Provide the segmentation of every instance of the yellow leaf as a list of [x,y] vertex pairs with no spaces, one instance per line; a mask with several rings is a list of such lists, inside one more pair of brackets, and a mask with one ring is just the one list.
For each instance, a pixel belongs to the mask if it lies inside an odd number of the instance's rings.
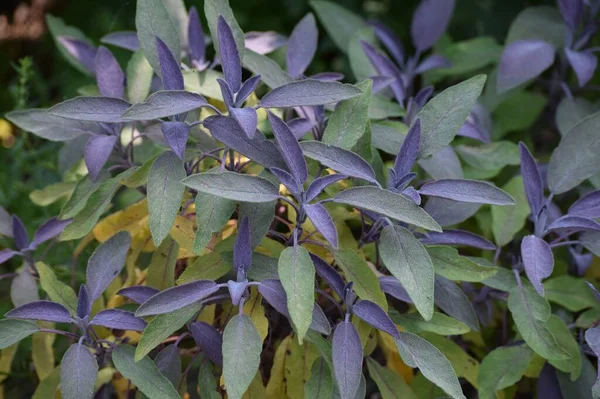
[[180,215],[179,214],[176,218],[169,234],[179,245],[179,252],[178,259],[188,258],[194,256],[193,245],[195,235],[194,228],[194,222]]
[[[32,358],[35,369],[40,381],[43,380],[51,374],[55,366],[55,361],[53,349],[53,346],[56,336],[55,334],[38,333],[32,335]],[[54,329],[54,323],[48,322],[43,322],[39,321],[38,325],[43,328],[47,328]]]
[[100,388],[102,385],[107,384],[112,380],[114,375],[117,371],[115,368],[107,367],[100,370],[99,370],[96,382],[95,387],[96,390]]
[[34,204],[43,207],[50,205],[56,202],[61,199],[66,198],[71,195],[76,184],[72,182],[61,182],[59,183],[52,184],[38,190],[33,190],[29,195],[29,197]]
[[255,376],[247,390],[243,396],[243,399],[261,399],[265,398],[266,392],[265,388],[263,384],[261,375],[259,370]]
[[3,383],[10,373],[12,366],[12,362],[19,344],[18,342],[13,345],[1,350],[0,353],[0,399],[4,399],[4,387]]
[[204,306],[197,318],[197,321],[204,322],[212,326],[215,318],[216,304],[210,304],[212,305]]
[[104,242],[118,232],[123,231],[127,231],[131,234],[132,238],[141,230],[145,227],[147,227],[148,215],[147,200],[142,200],[120,211],[118,211],[104,218],[96,225],[92,231],[96,239],[100,242]]
[[268,333],[268,326],[269,328],[268,320],[265,316],[265,312],[262,303],[261,304],[262,296],[258,292],[257,287],[251,287],[250,291],[251,295],[248,301],[244,305],[243,309],[244,313],[250,317],[256,328],[263,343]]
[[291,335],[283,339],[276,349],[271,370],[270,377],[266,389],[266,399],[278,399],[285,398],[285,370],[284,366],[285,362],[285,356],[288,349],[293,340]]
[[307,341],[300,345],[297,339],[292,339],[285,353],[284,366],[284,373],[286,385],[286,389],[287,397],[291,399],[304,399],[304,385],[310,377],[312,365],[315,359],[319,357],[319,353],[315,346]]

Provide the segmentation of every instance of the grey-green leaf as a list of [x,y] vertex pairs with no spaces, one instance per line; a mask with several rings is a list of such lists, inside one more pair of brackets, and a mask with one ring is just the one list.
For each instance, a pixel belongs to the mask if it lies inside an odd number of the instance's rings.
[[137,51],[131,57],[127,65],[127,97],[130,103],[134,104],[142,102],[149,95],[153,73],[154,71],[142,51]]
[[417,309],[424,319],[429,320],[433,316],[434,300],[434,267],[425,247],[413,235],[410,231],[402,226],[385,226],[381,234],[379,244],[380,256],[386,267],[401,283],[414,303]]
[[333,389],[333,384],[332,373],[325,359],[319,356],[313,363],[309,380],[304,385],[304,393],[306,399],[329,399],[332,397]]
[[186,175],[182,160],[173,151],[167,151],[160,155],[153,164],[148,177],[147,190],[149,217],[149,225],[155,245],[158,246],[168,235],[179,210],[181,205],[181,201],[185,188],[181,181]]
[[307,250],[303,247],[296,245],[282,250],[279,260],[278,267],[278,273],[287,297],[287,307],[298,337],[299,342],[302,342],[305,335],[312,321],[313,306],[314,300],[314,284],[315,268],[311,258]]
[[276,202],[264,202],[258,203],[254,202],[239,202],[238,213],[239,220],[241,220],[247,216],[250,230],[250,242],[252,249],[258,246],[269,229],[274,218]]
[[369,373],[379,389],[382,399],[417,399],[417,397],[408,384],[403,380],[405,379],[391,369],[382,366],[370,357],[366,359],[366,360]]
[[371,96],[372,80],[367,80],[355,85],[362,91],[361,95],[341,102],[336,108],[334,112],[329,119],[322,140],[325,143],[350,150],[365,132],[368,120],[368,113]]
[[426,378],[442,389],[454,399],[466,399],[454,370],[447,358],[433,345],[426,340],[412,333],[400,332],[400,339],[395,339],[402,360],[410,367],[417,367]]
[[373,186],[364,186],[360,187],[355,187],[342,191],[333,199],[335,202],[342,203],[379,213],[385,216],[426,229],[434,231],[441,232],[441,228],[433,218],[411,200],[401,194],[397,194],[390,191]]
[[0,349],[4,349],[16,343],[41,329],[35,323],[26,320],[12,319],[2,319],[0,322]]
[[233,399],[240,399],[251,383],[258,369],[260,361],[260,356],[262,349],[262,341],[251,319],[244,314],[240,314],[233,317],[228,323],[223,334],[223,375],[228,396]]
[[221,173],[201,173],[189,176],[182,181],[184,185],[198,191],[214,195],[219,197],[236,201],[257,202],[270,202],[276,200],[279,196],[279,189],[267,179],[257,176],[240,174],[233,172],[226,171]]
[[481,363],[478,376],[478,393],[480,399],[494,399],[497,397],[495,392],[516,384],[521,379],[526,369],[533,357],[534,353],[531,349],[524,345],[519,346],[499,347],[488,353]]
[[93,397],[95,384],[98,373],[98,365],[94,356],[90,353],[90,349],[82,344],[76,343],[71,345],[62,358],[60,386],[62,397],[66,399],[90,399]]
[[600,125],[600,112],[597,112],[584,119],[573,127],[567,134],[563,136],[559,145],[552,154],[548,168],[548,174],[547,179],[550,190],[555,194],[559,194],[567,191],[577,186],[586,179],[593,176],[600,171],[600,135],[598,135],[598,128]]
[[310,106],[329,104],[352,98],[362,94],[361,90],[354,86],[349,84],[344,84],[337,82],[323,81],[312,79],[306,79],[289,83],[275,88],[261,99],[261,106],[266,108],[281,107]]
[[179,399],[181,398],[174,386],[165,376],[161,374],[155,363],[149,357],[145,356],[137,361],[134,360],[136,349],[128,345],[119,345],[112,353],[112,357],[115,368],[126,378],[136,385],[141,392],[151,399]]
[[357,15],[351,12],[345,8],[331,1],[318,1],[314,0],[309,3],[315,11],[321,23],[324,27],[331,38],[341,51],[347,52],[351,38],[357,31],[365,26],[364,21]]
[[195,202],[196,218],[198,229],[196,230],[194,242],[194,252],[199,253],[207,246],[211,239],[213,234],[221,230],[230,218],[234,211],[236,206],[236,202],[224,198],[201,192],[196,195]]
[[211,38],[213,41],[214,47],[217,54],[219,53],[218,37],[217,30],[217,23],[219,15],[222,15],[232,31],[233,35],[240,58],[243,58],[245,53],[245,43],[244,34],[236,20],[229,4],[229,0],[204,0],[204,12],[207,20]]
[[486,75],[478,75],[472,78],[458,84],[450,87],[439,94],[432,99],[425,105],[414,119],[420,119],[421,125],[420,157],[429,156],[442,149],[451,142],[469,115],[477,99],[480,95],[483,89],[486,79]]
[[179,34],[172,21],[169,14],[161,0],[137,0],[136,17],[135,19],[137,34],[141,49],[145,56],[157,75],[161,76],[161,70],[156,47],[156,37],[159,37],[167,46],[175,58],[178,60],[180,56],[180,45]]

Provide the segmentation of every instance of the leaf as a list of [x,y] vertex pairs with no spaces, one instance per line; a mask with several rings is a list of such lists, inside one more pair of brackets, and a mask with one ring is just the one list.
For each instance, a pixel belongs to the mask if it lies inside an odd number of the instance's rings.
[[243,64],[245,68],[251,71],[256,75],[260,75],[262,81],[269,87],[273,89],[284,85],[293,81],[290,75],[283,71],[279,65],[272,59],[264,55],[258,54],[256,52],[246,49],[243,60]]
[[238,123],[232,118],[221,116],[211,116],[203,120],[205,126],[210,132],[212,136],[230,148],[260,164],[268,168],[276,167],[282,169],[287,170],[286,164],[279,150],[273,142],[265,139],[264,135],[257,130],[251,139],[244,133]]
[[90,325],[97,325],[112,329],[138,331],[145,331],[146,323],[143,319],[135,317],[133,313],[124,310],[116,309],[106,309],[97,313],[90,322]]
[[419,52],[423,52],[433,46],[440,38],[446,30],[451,18],[455,4],[454,0],[447,1],[431,0],[424,0],[418,6],[413,15],[411,27],[411,38],[416,48]]
[[316,52],[318,40],[318,32],[315,19],[312,13],[308,13],[294,28],[288,41],[286,55],[286,63],[287,69],[292,77],[296,79],[302,75],[310,64]]
[[175,345],[169,345],[159,352],[154,361],[160,372],[172,383],[174,387],[178,384],[182,376],[182,371],[181,369],[182,365],[181,358],[179,354],[179,348]]
[[0,322],[0,349],[4,349],[18,342],[34,333],[39,331],[40,327],[36,324],[30,321],[14,319],[2,319]]
[[100,184],[97,189],[89,197],[83,208],[77,214],[74,218],[72,223],[67,226],[60,237],[61,241],[71,240],[81,238],[88,234],[93,228],[110,203],[120,186],[120,181],[130,176],[135,170],[130,169]]
[[480,265],[466,257],[460,256],[457,250],[453,248],[444,246],[435,246],[431,247],[427,247],[427,251],[435,268],[435,273],[451,280],[457,281],[480,282],[496,274],[496,269],[489,267],[480,266]]
[[67,308],[72,316],[77,314],[77,297],[72,288],[58,280],[53,270],[44,263],[42,262],[36,262],[36,268],[40,277],[40,283],[41,287],[48,295],[51,300],[60,304]]
[[149,322],[140,339],[135,351],[135,361],[137,362],[149,353],[163,341],[189,321],[195,314],[201,310],[203,304],[197,303],[193,303],[185,307],[165,314],[158,315]]
[[502,247],[512,241],[514,237],[525,225],[527,218],[531,214],[528,204],[524,189],[522,177],[516,176],[501,188],[514,198],[516,204],[513,206],[491,206],[492,222],[492,231],[496,243],[498,247]]
[[418,333],[426,331],[441,335],[459,335],[467,333],[469,329],[467,326],[460,322],[439,312],[434,312],[430,320],[425,320],[418,312],[401,314],[395,312],[391,314],[393,322],[401,326],[403,331],[414,333]]
[[477,76],[453,86],[445,90],[433,98],[424,106],[413,120],[420,119],[421,127],[420,158],[431,155],[442,149],[451,142],[469,115],[477,99],[480,95],[486,80],[486,75],[477,75]]
[[122,111],[122,117],[123,121],[129,121],[152,120],[180,114],[200,108],[205,107],[212,107],[202,95],[181,90],[163,90],[154,92],[145,101],[133,105],[127,108]]
[[235,399],[239,399],[250,385],[258,369],[260,361],[260,356],[262,349],[262,342],[254,325],[248,316],[241,314],[233,317],[228,323],[223,333],[223,373],[226,389],[229,397]]
[[60,366],[57,366],[52,372],[52,373],[40,382],[32,396],[31,399],[41,399],[54,398],[56,393],[59,388],[61,373]]
[[312,366],[309,380],[304,383],[304,393],[305,397],[316,399],[330,399],[333,392],[333,382],[331,369],[325,360],[320,357],[315,360]]
[[367,80],[355,85],[362,91],[362,95],[340,102],[328,121],[322,140],[326,144],[330,144],[344,149],[351,150],[356,144],[358,140],[365,132],[368,120],[368,111],[371,98],[371,91],[372,81]]
[[18,110],[7,113],[6,118],[18,127],[39,137],[52,141],[69,141],[81,136],[97,133],[101,133],[101,127],[95,123],[69,119],[52,115],[41,109],[31,109],[27,110]]
[[[94,73],[94,62],[96,53],[96,49],[90,44],[91,40],[86,37],[85,34],[75,27],[66,25],[63,20],[50,14],[46,14],[46,23],[51,34],[57,46],[59,51],[66,60],[74,67],[85,74],[89,75]],[[77,48],[78,52],[72,52],[66,45],[64,39],[69,38],[81,43]]]
[[152,67],[147,60],[142,51],[136,51],[129,60],[126,71],[127,75],[127,99],[133,104],[141,103],[149,95],[153,73]]
[[190,127],[187,123],[183,122],[163,122],[161,125],[161,129],[163,133],[164,138],[173,152],[177,155],[180,159],[185,160],[185,153],[187,142],[189,137]]
[[379,389],[382,399],[417,399],[417,397],[408,384],[404,381],[403,377],[388,368],[382,366],[370,357],[366,358],[369,374],[376,384]]
[[586,285],[585,279],[562,274],[561,276],[553,277],[547,280],[544,284],[545,292],[545,296],[548,301],[555,303],[573,312],[579,312],[587,308],[596,307],[598,302],[593,293]]
[[542,177],[537,164],[526,146],[521,142],[519,145],[521,164],[521,173],[523,177],[524,187],[528,202],[534,218],[537,218],[544,202],[544,187]]
[[15,306],[20,306],[31,302],[38,301],[39,299],[38,289],[36,281],[32,273],[28,269],[30,268],[24,268],[14,277],[10,285],[10,298]]
[[219,287],[214,281],[206,280],[200,280],[169,288],[154,295],[141,305],[136,311],[136,316],[141,317],[151,315],[157,315],[171,312],[185,307],[206,298],[217,291]]
[[84,121],[112,123],[118,123],[123,122],[121,115],[131,105],[126,101],[120,98],[104,97],[96,97],[90,96],[88,97],[78,97],[64,101],[54,106],[47,110],[49,114],[59,117]]
[[513,385],[520,381],[524,374],[533,357],[534,352],[525,345],[520,346],[498,347],[485,356],[481,364],[478,379],[479,388],[478,392],[480,399],[496,399],[496,392]]
[[547,327],[553,332],[559,347],[565,351],[568,355],[568,358],[562,360],[552,359],[548,361],[556,368],[566,373],[570,373],[573,381],[579,378],[581,371],[581,357],[579,345],[573,336],[573,334],[565,322],[558,315],[551,315],[547,323]]
[[387,309],[387,302],[383,293],[380,288],[376,274],[360,256],[356,251],[349,249],[342,249],[335,252],[335,262],[342,270],[347,281],[353,283],[353,288],[359,297],[374,302],[386,311]]
[[243,58],[245,51],[245,45],[244,34],[236,20],[229,4],[229,0],[208,0],[204,2],[204,11],[210,32],[210,35],[213,41],[216,53],[219,54],[220,48],[218,40],[219,40],[217,25],[219,16],[222,15],[232,32],[240,58]]
[[500,205],[514,205],[515,201],[510,195],[490,183],[482,181],[459,179],[443,179],[427,183],[418,190],[420,194],[443,198],[461,202]]
[[[38,378],[42,381],[50,376],[54,369],[55,363],[55,359],[53,347],[56,337],[54,334],[34,334],[32,337],[32,348],[31,346],[33,364]],[[54,327],[54,323],[39,323],[44,327],[50,328]]]
[[190,330],[197,344],[211,361],[220,366],[223,364],[222,349],[222,340],[221,333],[209,324],[202,322],[191,323]]
[[325,105],[324,104],[334,103],[361,95],[362,91],[353,85],[310,79],[306,79],[285,84],[274,89],[262,97],[260,105],[266,108]]
[[575,125],[586,117],[594,113],[598,109],[595,105],[580,97],[569,98],[565,97],[558,105],[555,116],[555,121],[558,129],[561,135],[562,136],[566,135]]
[[[274,218],[274,213],[276,202],[272,201],[273,202],[264,202],[258,203],[254,202],[240,202],[238,209],[238,217],[241,218],[247,217],[249,222],[251,243],[251,248],[256,248],[261,242],[269,229]],[[248,272],[252,274],[252,267]]]
[[237,93],[240,89],[242,76],[241,60],[240,53],[237,47],[233,33],[225,19],[222,15],[218,15],[217,28],[218,49],[219,57],[224,76],[233,93]]
[[456,399],[462,399],[466,398],[463,393],[454,369],[446,357],[433,345],[426,340],[414,334],[410,333],[400,332],[400,339],[395,339],[398,350],[403,361],[409,366],[413,368],[418,368],[425,377],[438,386],[443,389],[445,393]]
[[63,357],[61,363],[61,374],[60,385],[62,397],[67,399],[93,398],[95,384],[98,373],[98,365],[96,360],[88,348],[80,343],[76,343],[71,345]]
[[586,194],[576,201],[569,207],[568,214],[578,216],[590,218],[600,218],[600,190],[596,190]]
[[496,91],[500,93],[507,91],[533,79],[539,75],[552,65],[554,61],[555,49],[553,45],[542,40],[516,40],[506,46],[499,63]]
[[213,235],[221,230],[230,218],[236,207],[236,203],[230,200],[200,192],[196,196],[195,200],[196,218],[196,223],[198,227],[195,234],[194,247],[194,252],[199,253],[208,245]]
[[385,311],[375,303],[367,300],[362,300],[352,305],[352,312],[362,320],[368,324],[397,338],[398,336],[398,331],[394,324]]
[[544,296],[544,287],[541,280],[551,276],[554,266],[554,259],[551,248],[546,241],[533,235],[529,235],[524,237],[521,243],[521,255],[525,272],[530,281],[540,296]]
[[153,164],[149,173],[148,178],[147,190],[149,217],[149,226],[152,236],[155,245],[159,246],[169,234],[181,205],[181,201],[185,188],[180,181],[186,177],[186,173],[183,165],[183,161],[174,153],[169,151],[161,154]]
[[89,296],[93,301],[101,296],[104,291],[120,272],[125,264],[126,257],[131,243],[131,238],[128,232],[119,232],[106,241],[97,248],[89,259],[86,271],[86,286],[89,292]]
[[72,218],[84,208],[89,198],[95,191],[102,182],[98,179],[93,183],[88,175],[86,175],[80,180],[79,180],[67,202],[63,206],[61,213],[58,218],[62,220]]
[[353,35],[365,25],[364,21],[357,15],[343,7],[331,1],[322,1],[312,0],[309,4],[315,11],[321,23],[326,30],[328,34],[339,49],[343,52],[347,52],[349,47],[350,41]]
[[478,317],[468,297],[459,285],[454,282],[437,275],[435,284],[434,301],[438,307],[450,316],[458,320],[469,328],[475,331],[479,331],[479,326]]
[[421,243],[432,245],[443,245],[466,246],[487,250],[495,250],[495,245],[485,238],[471,232],[460,230],[447,229],[441,233],[431,232],[420,239]]
[[302,342],[306,333],[311,325],[314,299],[314,282],[315,268],[307,250],[303,247],[295,245],[295,246],[284,249],[280,256],[278,266],[278,271],[281,282],[285,290],[287,298],[287,307],[299,341]]
[[562,360],[568,358],[567,354],[558,344],[551,330],[547,327],[546,323],[550,317],[550,306],[547,301],[536,293],[532,287],[524,285],[521,287],[515,286],[509,290],[508,307],[511,312],[513,319],[518,330],[527,344],[537,353],[541,356],[547,359]]
[[180,50],[180,42],[179,35],[163,2],[159,0],[137,0],[135,23],[140,47],[148,61],[158,76],[162,76],[159,59],[156,47],[156,37],[160,38],[166,45],[174,56],[179,60]]
[[434,267],[425,248],[413,235],[409,230],[400,226],[386,226],[381,233],[379,244],[380,256],[387,269],[398,279],[407,292],[419,312],[427,320],[432,318],[434,303]]
[[299,145],[297,140],[287,124],[282,120],[270,112],[268,114],[268,119],[271,126],[279,148],[291,174],[297,182],[299,184],[303,184],[307,178],[307,166],[303,156],[302,150]]
[[387,190],[372,186],[363,186],[350,188],[339,193],[333,198],[334,202],[346,204],[379,213],[390,218],[397,220],[430,230],[441,232],[441,227],[421,208],[408,198],[401,194],[397,194]]
[[139,390],[151,399],[165,399],[169,398],[176,399],[181,399],[173,385],[159,370],[156,365],[149,357],[145,356],[136,361],[134,359],[134,354],[136,349],[128,345],[119,345],[112,353],[112,357],[114,365],[121,375],[129,380],[138,387]]
[[340,148],[332,145],[328,145],[318,141],[307,140],[300,142],[300,146],[304,155],[309,158],[313,159],[330,168],[345,175],[362,179],[376,184],[376,177],[371,165],[358,155],[351,151]]
[[544,40],[559,48],[563,47],[565,42],[566,26],[556,7],[546,6],[535,6],[526,8],[518,14],[511,24],[506,39],[506,43],[510,43],[517,40],[530,39],[537,39]]
[[501,141],[493,143],[483,144],[475,146],[469,145],[459,145],[454,149],[466,163],[475,168],[490,171],[501,169],[508,165],[519,165],[519,155],[517,147],[514,143],[507,141]]
[[577,186],[586,179],[594,175],[599,171],[600,159],[600,140],[597,134],[597,128],[600,123],[600,112],[597,112],[584,119],[573,127],[561,140],[559,145],[552,154],[548,168],[547,182],[550,189],[554,194],[560,194],[569,190]]
[[220,197],[236,201],[257,202],[270,202],[279,198],[279,189],[268,180],[258,176],[246,175],[227,171],[219,173],[201,173],[189,176],[181,181],[184,185],[195,190]]
[[354,399],[356,394],[359,389],[360,380],[362,373],[363,351],[362,345],[357,331],[353,324],[347,321],[343,321],[338,324],[334,332],[332,343],[332,355],[333,371],[337,384],[337,388],[342,399]]

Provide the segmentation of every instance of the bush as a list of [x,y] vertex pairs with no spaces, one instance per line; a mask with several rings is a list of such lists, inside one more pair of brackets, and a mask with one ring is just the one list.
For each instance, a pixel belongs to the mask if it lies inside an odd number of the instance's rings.
[[[136,32],[116,32],[103,37],[98,48],[80,31],[51,16],[47,21],[59,50],[76,70],[95,78],[95,84],[80,88],[81,95],[45,109],[14,110],[5,116],[16,126],[41,138],[64,143],[61,158],[65,179],[31,195],[39,206],[62,203],[61,214],[40,225],[31,239],[22,220],[0,208],[0,233],[12,239],[12,246],[0,251],[0,263],[6,262],[13,308],[0,321],[1,377],[10,387],[12,358],[19,350],[28,384],[14,391],[49,399],[60,389],[63,398],[135,397],[135,390],[149,398],[267,397],[272,398],[402,398],[527,396],[576,398],[600,397],[593,361],[600,352],[600,294],[596,290],[600,236],[600,114],[589,93],[597,62],[592,44],[600,2],[560,0],[557,7],[539,6],[524,9],[511,25],[503,48],[488,36],[453,43],[445,32],[454,10],[454,0],[422,0],[413,15],[409,43],[402,44],[392,29],[377,21],[368,21],[332,2],[317,0],[288,37],[272,32],[242,32],[226,0],[205,0],[204,10],[214,54],[196,8],[187,11],[179,1],[137,0]],[[349,64],[351,77],[333,71],[306,75],[318,47],[318,21]],[[50,266],[43,259],[63,246],[73,252]],[[125,69],[106,46],[132,52]],[[76,265],[87,257],[84,275]]]

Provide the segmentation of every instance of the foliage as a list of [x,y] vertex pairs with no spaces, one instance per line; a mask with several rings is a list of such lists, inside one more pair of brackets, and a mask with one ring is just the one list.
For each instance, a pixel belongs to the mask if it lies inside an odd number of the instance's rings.
[[[339,397],[352,399],[378,392],[383,398],[508,397],[517,394],[544,397],[600,397],[600,386],[591,361],[600,356],[600,293],[596,290],[600,235],[600,112],[586,92],[598,64],[592,44],[600,5],[598,1],[560,0],[556,7],[528,7],[511,24],[504,48],[489,36],[453,43],[445,33],[454,13],[454,0],[422,0],[412,15],[408,44],[380,21],[368,20],[332,2],[316,0],[288,37],[274,32],[243,32],[227,0],[204,0],[205,29],[195,6],[187,10],[182,1],[137,0],[134,31],[119,31],[103,36],[98,47],[79,30],[50,15],[47,22],[57,47],[70,65],[96,83],[81,88],[78,96],[46,108],[24,109],[33,61],[25,59],[19,68],[18,106],[5,117],[23,131],[62,145],[62,179],[30,194],[37,206],[62,205],[61,213],[39,225],[32,237],[21,218],[0,207],[0,233],[9,245],[0,251],[0,263],[7,267],[12,308],[0,322],[0,370],[10,378],[14,354],[24,351],[36,397],[129,397],[135,392],[149,398]],[[350,67],[350,73],[311,72],[319,44],[319,24]],[[552,150],[539,131],[554,133],[561,141]],[[129,54],[126,69],[109,48]],[[77,260],[87,259],[85,273],[77,273]]]

